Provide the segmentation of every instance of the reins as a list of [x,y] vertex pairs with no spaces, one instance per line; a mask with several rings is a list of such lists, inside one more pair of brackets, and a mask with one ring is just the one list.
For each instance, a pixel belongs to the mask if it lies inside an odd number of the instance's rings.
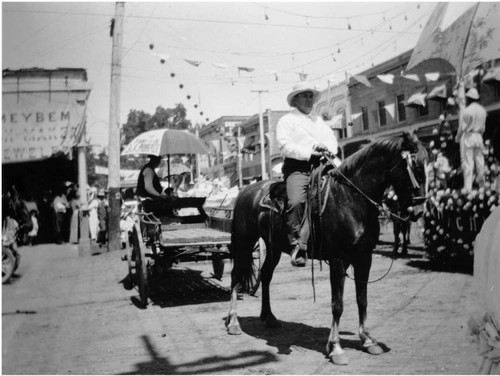
[[[337,173],[355,189],[359,193],[380,211],[382,211],[391,216],[400,220],[405,221],[409,218],[403,218],[385,208],[380,204],[375,201],[366,194],[349,179],[336,167],[332,159],[327,155],[323,155],[327,160],[335,169],[329,172],[327,176],[331,177],[333,172]],[[396,249],[393,249],[393,253],[391,259],[391,263],[388,269],[384,275],[374,280],[370,281],[361,281],[357,280],[353,277],[349,276],[346,268],[345,275],[346,277],[356,282],[367,283],[374,283],[379,281],[383,279],[388,275],[392,268],[394,261],[395,257],[394,257]],[[319,214],[320,222],[323,213],[326,208],[330,189],[326,189],[325,198],[320,210]],[[312,265],[313,281],[313,292],[314,290],[314,269]],[[319,200],[321,200],[320,188],[318,191],[320,197]],[[412,184],[414,178],[411,172],[410,177],[413,177]],[[311,230],[311,234],[315,233]],[[393,169],[396,167],[395,165]]]
[[[334,172],[339,175],[345,180],[359,193],[365,198],[380,211],[382,211],[387,214],[393,217],[406,222],[409,218],[403,218],[392,212],[388,209],[385,208],[380,204],[375,201],[366,194],[349,179],[339,170],[335,166],[332,159],[329,156],[325,155],[325,157],[331,165],[335,168],[329,172],[329,176],[331,176],[331,173]],[[325,201],[322,206],[322,210],[320,214],[325,210],[328,197],[329,189],[325,196]]]

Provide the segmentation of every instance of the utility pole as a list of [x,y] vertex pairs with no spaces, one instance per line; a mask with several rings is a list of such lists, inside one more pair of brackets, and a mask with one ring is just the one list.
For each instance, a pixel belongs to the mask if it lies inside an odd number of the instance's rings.
[[238,185],[240,189],[243,185],[242,168],[242,154],[240,142],[241,132],[241,124],[237,126],[237,137],[238,157],[238,180],[239,184]]
[[87,197],[87,153],[86,130],[87,124],[85,119],[84,132],[78,146],[78,178],[80,198],[81,212],[82,214],[80,218],[80,235],[78,243],[78,256],[89,256],[92,254],[91,249],[91,241],[89,231],[89,211]]
[[261,97],[263,92],[269,92],[266,90],[257,90],[251,92],[257,92],[259,95],[259,122],[260,140],[260,144],[261,164],[262,176],[262,180],[264,180],[268,179],[267,173],[266,171],[265,154],[265,150],[264,127],[263,120],[262,105],[262,101]]
[[[200,168],[200,155],[198,154],[196,154],[196,176],[197,182],[199,181],[201,173]],[[198,138],[199,136],[199,127],[197,124],[195,127],[195,133]]]
[[115,17],[113,21],[111,30],[113,41],[112,56],[111,79],[110,104],[109,141],[109,162],[108,167],[109,173],[108,178],[109,198],[109,222],[108,245],[108,251],[117,250],[121,249],[120,238],[120,214],[121,206],[120,183],[120,121],[119,117],[120,111],[121,73],[123,30],[124,2],[115,2]]

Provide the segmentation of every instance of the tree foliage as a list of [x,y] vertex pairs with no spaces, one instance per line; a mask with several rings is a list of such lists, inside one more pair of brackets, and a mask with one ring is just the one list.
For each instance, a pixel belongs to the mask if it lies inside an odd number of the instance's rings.
[[[184,130],[192,128],[191,120],[186,119],[187,111],[183,104],[179,103],[173,108],[165,108],[161,106],[156,107],[155,114],[151,115],[141,110],[137,110],[133,109],[129,111],[126,123],[123,124],[121,132],[121,150],[140,134],[150,130],[167,128],[172,129]],[[133,158],[122,157],[121,164],[122,168],[138,169],[144,164],[145,160],[143,157]]]
[[127,117],[127,122],[123,124],[122,131],[121,147],[122,149],[138,135],[149,130],[166,128],[183,130],[191,128],[191,121],[185,118],[187,111],[183,104],[178,104],[173,108],[165,108],[161,106],[156,107],[155,114],[151,115],[141,110],[142,111],[131,109]]

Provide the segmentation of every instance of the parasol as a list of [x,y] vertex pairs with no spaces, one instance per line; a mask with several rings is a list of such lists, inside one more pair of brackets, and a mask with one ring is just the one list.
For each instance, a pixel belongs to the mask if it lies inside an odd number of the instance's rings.
[[167,129],[158,129],[143,133],[134,138],[125,148],[120,155],[126,155],[141,154],[161,156],[175,154],[208,154],[209,152],[201,139],[194,134],[186,131]]
[[426,60],[436,58],[447,60],[455,69],[459,79],[483,63],[500,58],[500,12],[500,4],[492,2],[469,3],[441,2],[435,8],[422,32],[420,37],[414,49],[406,70],[409,70]]
[[185,131],[170,129],[157,129],[142,133],[136,137],[126,146],[120,155],[135,155],[140,154],[145,155],[168,156],[167,173],[170,182],[170,155],[175,154],[208,154],[209,152],[203,142],[199,137],[192,133]]

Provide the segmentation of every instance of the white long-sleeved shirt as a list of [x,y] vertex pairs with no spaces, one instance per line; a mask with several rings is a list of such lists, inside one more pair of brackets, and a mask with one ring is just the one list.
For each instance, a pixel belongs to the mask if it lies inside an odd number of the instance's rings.
[[325,145],[333,154],[337,154],[338,142],[333,132],[325,123],[321,117],[311,114],[307,115],[294,108],[287,114],[280,119],[277,125],[276,133],[277,143],[284,158],[292,158],[298,160],[309,160],[315,144],[321,143]]
[[476,102],[474,102],[465,108],[462,116],[464,121],[460,130],[459,130],[461,134],[469,132],[473,132],[484,133],[485,129],[485,125],[487,113],[483,106]]

